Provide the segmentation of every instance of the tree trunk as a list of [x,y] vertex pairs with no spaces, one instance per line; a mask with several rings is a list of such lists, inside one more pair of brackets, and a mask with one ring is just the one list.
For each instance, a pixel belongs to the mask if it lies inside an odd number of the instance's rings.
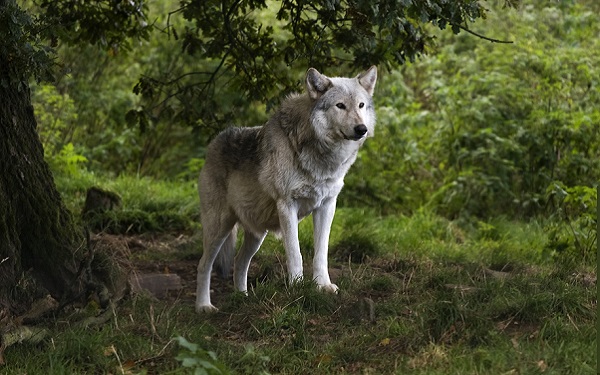
[[21,82],[20,88],[12,81],[8,71],[9,57],[0,55],[0,131],[0,312],[21,310],[42,292],[49,293],[58,300],[82,291],[84,287],[79,276],[82,262],[89,256],[83,231],[76,225],[70,212],[66,209],[56,188],[49,168],[44,159],[43,149],[36,131],[36,124],[28,86]]

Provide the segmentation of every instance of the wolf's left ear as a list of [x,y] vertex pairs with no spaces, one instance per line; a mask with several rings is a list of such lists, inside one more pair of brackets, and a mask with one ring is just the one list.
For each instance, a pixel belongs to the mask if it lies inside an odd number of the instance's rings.
[[332,86],[331,80],[327,77],[323,75],[313,68],[310,68],[307,72],[306,79],[306,83],[307,91],[311,99],[315,100],[319,98],[323,94]]
[[372,96],[374,92],[375,85],[377,80],[377,66],[371,66],[368,70],[358,75],[357,78],[361,86]]

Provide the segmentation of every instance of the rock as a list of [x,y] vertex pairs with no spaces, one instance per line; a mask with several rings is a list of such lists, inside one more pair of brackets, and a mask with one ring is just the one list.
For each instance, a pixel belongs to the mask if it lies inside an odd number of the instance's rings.
[[90,187],[87,191],[84,207],[82,211],[82,215],[84,218],[89,216],[95,213],[99,213],[112,210],[117,207],[121,206],[121,199],[118,194],[105,190],[101,189],[97,187]]
[[148,274],[140,274],[135,272],[130,276],[129,280],[131,287],[133,293],[140,293],[143,291],[147,291],[157,298],[165,298],[172,292],[180,292],[183,288],[180,276],[176,274],[162,274],[158,273]]

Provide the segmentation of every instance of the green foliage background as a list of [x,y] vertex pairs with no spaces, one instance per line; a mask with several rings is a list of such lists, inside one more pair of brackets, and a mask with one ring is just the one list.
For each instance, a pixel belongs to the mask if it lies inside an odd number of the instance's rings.
[[[413,210],[427,204],[445,215],[455,217],[465,214],[487,217],[501,214],[513,217],[532,216],[548,208],[546,190],[553,181],[561,181],[569,186],[597,184],[600,170],[600,121],[597,61],[600,53],[597,39],[589,37],[600,31],[591,9],[575,3],[561,8],[529,5],[515,12],[492,13],[487,21],[479,25],[481,33],[516,42],[509,45],[490,44],[465,33],[455,36],[440,34],[436,53],[385,77],[378,93],[379,132],[363,153],[358,165],[360,170],[350,176],[348,200],[367,199],[369,204],[399,210]],[[360,179],[367,173],[371,178]]]
[[[558,2],[530,1],[513,10],[492,2],[486,20],[473,25],[474,32],[514,44],[492,43],[465,32],[455,35],[431,26],[436,46],[426,56],[393,70],[381,65],[376,97],[378,124],[375,137],[369,140],[347,178],[339,205],[349,207],[365,207],[380,214],[410,214],[423,210],[468,223],[500,216],[510,219],[541,217],[555,221],[548,229],[554,233],[555,245],[551,252],[589,253],[595,237],[597,195],[595,187],[600,179],[600,94],[599,88],[600,25],[596,20],[600,6],[592,1]],[[264,123],[280,95],[284,95],[290,83],[249,99],[237,84],[212,85],[206,100],[194,87],[196,81],[223,61],[186,54],[195,42],[182,34],[182,30],[192,31],[193,23],[181,17],[170,17],[171,8],[159,1],[148,2],[150,17],[159,31],[149,33],[148,40],[132,43],[128,50],[62,46],[59,54],[68,73],[54,86],[36,85],[33,98],[41,136],[49,161],[59,175],[90,173],[112,176],[125,174],[177,181],[194,181],[203,162],[204,147],[220,129],[231,124],[252,126]],[[253,20],[269,28],[272,38],[287,32],[285,19],[276,20],[276,6],[253,12]],[[295,64],[296,88],[300,90],[305,69]],[[323,69],[325,74],[355,74],[332,65]],[[221,83],[234,80],[230,70],[219,77]],[[271,69],[289,69],[283,65]]]

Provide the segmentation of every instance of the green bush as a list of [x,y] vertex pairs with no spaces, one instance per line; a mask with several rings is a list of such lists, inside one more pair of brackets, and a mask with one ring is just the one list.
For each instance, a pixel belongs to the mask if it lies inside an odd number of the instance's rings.
[[554,208],[554,220],[550,221],[545,228],[548,234],[549,241],[545,248],[548,255],[566,268],[572,267],[582,262],[589,264],[596,264],[597,232],[597,204],[598,200],[597,189],[584,186],[567,187],[559,182],[555,182],[546,190],[548,200]]
[[468,216],[489,217],[503,214],[514,218],[543,214],[548,203],[545,190],[557,180],[568,186],[595,186],[600,178],[600,112],[599,76],[600,45],[597,38],[587,37],[600,31],[589,6],[563,2],[555,7],[535,3],[515,12],[491,13],[489,21],[478,25],[478,33],[516,42],[508,45],[486,43],[469,35],[439,35],[440,47],[433,55],[382,77],[376,95],[379,119],[375,137],[367,142],[349,176],[341,204],[374,206],[383,212],[412,212],[425,204],[449,218]]

